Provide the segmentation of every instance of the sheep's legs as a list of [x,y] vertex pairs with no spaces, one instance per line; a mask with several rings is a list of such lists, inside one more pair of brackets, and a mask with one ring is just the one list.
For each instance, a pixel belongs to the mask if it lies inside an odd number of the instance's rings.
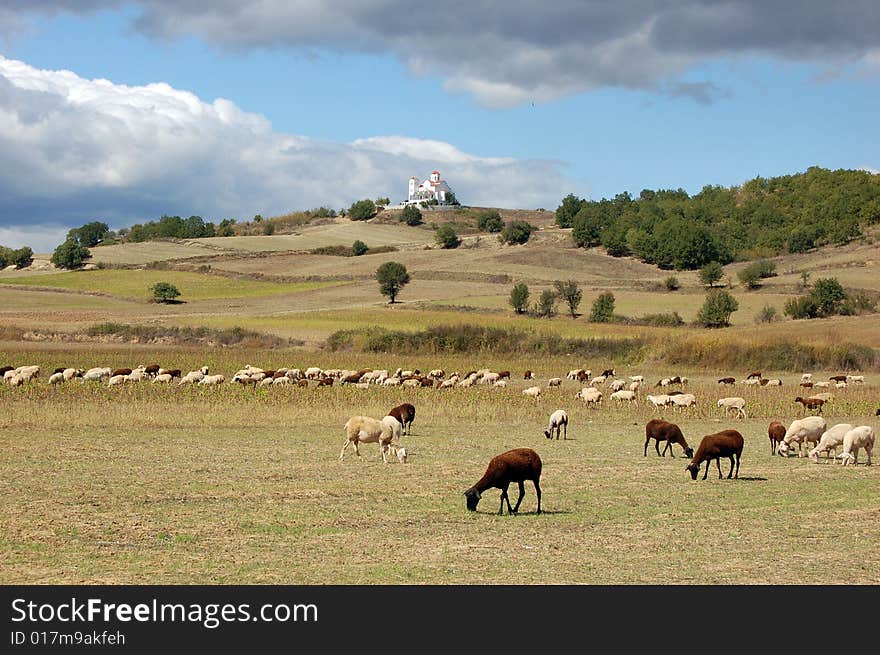
[[567,440],[567,423],[565,423],[564,425],[563,423],[564,435],[564,440]]
[[721,478],[723,477],[720,465],[720,458],[715,459],[718,471],[719,477],[719,479],[723,479]]
[[519,496],[517,501],[511,513],[515,513],[517,512],[524,495],[524,482],[519,480],[518,484],[519,492]]
[[706,466],[703,478],[701,479],[706,480],[707,478],[708,472],[711,460],[706,460]]
[[533,481],[536,492],[537,498],[537,514],[541,514],[541,492],[539,484],[537,479]]
[[[348,438],[346,438],[341,451],[340,456],[340,460],[342,460],[344,456],[345,451],[351,442]],[[357,450],[357,448],[355,445],[355,449]]]
[[499,515],[503,515],[503,509],[505,500],[507,503],[509,513],[514,513],[514,510],[511,509],[511,506],[509,501],[508,490],[509,482],[502,490],[499,511]]

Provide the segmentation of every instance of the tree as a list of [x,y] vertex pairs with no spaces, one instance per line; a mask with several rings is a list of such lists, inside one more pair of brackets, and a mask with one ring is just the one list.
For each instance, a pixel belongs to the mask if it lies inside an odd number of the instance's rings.
[[438,244],[445,249],[452,249],[456,248],[461,244],[461,240],[458,236],[451,224],[444,224],[437,229],[435,237]]
[[373,217],[376,212],[376,207],[373,201],[369,199],[365,199],[355,202],[349,207],[348,214],[350,219],[359,221],[363,220],[367,220]]
[[510,295],[509,302],[517,314],[523,314],[526,310],[528,306],[529,291],[528,286],[524,283],[520,282],[515,285],[512,290]]
[[582,299],[582,293],[576,281],[570,280],[564,282],[558,280],[554,282],[554,286],[559,297],[568,305],[570,314],[573,318],[577,316],[577,309]]
[[669,276],[664,280],[664,284],[667,290],[674,291],[680,288],[680,284],[678,279],[674,276]]
[[460,204],[454,192],[448,191],[445,195],[445,205],[454,205],[458,206]]
[[67,240],[55,249],[50,260],[54,265],[60,268],[73,269],[81,267],[86,259],[91,257],[90,251],[85,247],[72,240]]
[[15,265],[16,269],[23,269],[30,265],[33,261],[33,252],[31,248],[25,245],[24,247],[11,251],[9,262]]
[[581,208],[583,201],[570,192],[562,201],[560,205],[556,210],[556,221],[559,227],[564,228],[572,227],[574,217]]
[[557,298],[557,296],[555,292],[549,289],[546,289],[542,291],[534,309],[535,314],[540,317],[552,318],[555,313],[555,305]]
[[483,231],[494,233],[501,232],[504,227],[504,222],[499,212],[495,210],[488,210],[480,213],[478,217],[478,228]]
[[396,298],[401,289],[410,281],[410,277],[405,266],[397,262],[390,261],[382,264],[376,271],[376,278],[379,283],[381,293],[389,297],[389,304],[396,303]]
[[528,241],[532,232],[537,229],[535,226],[525,221],[515,221],[508,222],[502,230],[499,236],[500,243],[509,244],[523,244]]
[[[236,219],[227,218],[220,221],[218,226],[216,234],[219,237],[229,237],[234,236],[235,232],[234,230],[234,226],[236,223]],[[132,232],[134,229],[132,227]]]
[[417,206],[410,204],[405,207],[401,213],[400,220],[411,226],[416,226],[422,224],[423,218],[421,211],[419,210]]
[[102,242],[109,232],[109,228],[107,224],[99,221],[94,221],[77,228],[70,229],[67,235],[67,240],[73,241],[77,244],[88,248],[96,246]]
[[730,315],[739,308],[738,302],[731,294],[724,290],[720,289],[713,289],[708,292],[705,301],[698,314],[697,319],[697,323],[704,327],[713,328],[730,326]]
[[172,302],[176,298],[181,295],[179,290],[173,284],[166,282],[158,282],[150,287],[155,302],[168,303]]
[[367,245],[361,240],[356,240],[352,246],[352,252],[354,256],[360,256],[367,253],[369,249]]
[[815,282],[811,291],[810,295],[818,310],[819,316],[828,316],[839,313],[839,309],[849,296],[836,278],[820,278]]
[[755,267],[750,265],[742,269],[738,274],[739,280],[749,289],[754,289],[761,286],[760,282],[761,278],[759,272]]
[[701,267],[698,274],[700,280],[703,284],[712,288],[722,277],[724,273],[722,265],[717,261],[712,261]]
[[263,224],[263,228],[262,230],[263,234],[268,236],[275,234],[275,224],[267,221]]
[[378,206],[387,206],[391,204],[390,198],[386,197],[378,197],[375,201],[375,205]]
[[615,304],[615,299],[613,293],[609,292],[602,292],[595,300],[592,305],[591,312],[589,319],[592,322],[596,322],[605,323],[612,321]]

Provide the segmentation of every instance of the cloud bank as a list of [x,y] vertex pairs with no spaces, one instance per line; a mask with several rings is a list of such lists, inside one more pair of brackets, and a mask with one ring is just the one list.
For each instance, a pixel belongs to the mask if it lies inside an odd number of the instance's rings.
[[794,3],[789,0],[560,0],[542,4],[529,0],[453,0],[430,6],[395,0],[217,0],[209,3],[198,0],[5,0],[19,17],[29,12],[89,12],[99,8],[136,7],[135,28],[154,37],[170,39],[193,36],[230,49],[290,48],[395,54],[414,74],[440,77],[447,91],[468,94],[487,107],[507,107],[530,102],[541,102],[602,87],[618,87],[681,94],[703,103],[714,96],[711,80],[683,82],[680,76],[696,65],[709,60],[754,57],[813,63],[825,68],[857,63],[875,71],[880,54],[880,17],[875,0],[806,0]]
[[461,151],[452,144],[399,136],[368,137],[349,143],[326,142],[274,131],[266,117],[243,111],[222,97],[207,103],[191,93],[162,83],[133,87],[102,79],[86,80],[69,71],[39,70],[25,63],[0,57],[0,227],[7,244],[41,233],[35,226],[47,226],[43,231],[54,239],[60,228],[100,219],[115,227],[156,219],[163,214],[198,215],[215,222],[225,217],[248,218],[258,213],[266,216],[319,206],[345,207],[358,198],[387,196],[396,202],[404,197],[409,176],[425,177],[439,167],[461,201],[473,205],[532,208],[540,206],[553,207],[574,185],[564,176],[562,162],[483,157]]

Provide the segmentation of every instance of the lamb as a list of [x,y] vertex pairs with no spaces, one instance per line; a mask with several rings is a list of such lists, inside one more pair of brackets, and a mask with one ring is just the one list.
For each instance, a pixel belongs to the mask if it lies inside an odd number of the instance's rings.
[[65,368],[62,372],[65,382],[75,377],[83,377],[84,373],[83,369],[71,368]]
[[786,427],[778,421],[772,421],[768,427],[768,435],[771,446],[771,455],[776,454],[778,446],[783,441],[786,431]]
[[632,382],[636,382],[640,383],[644,382],[644,377],[641,375],[637,375],[635,376],[629,376],[629,378]]
[[859,449],[864,448],[867,455],[867,465],[871,466],[871,458],[875,437],[875,433],[873,428],[869,426],[859,426],[854,428],[845,434],[843,440],[843,452],[839,457],[843,459],[843,465],[845,466],[850,463],[856,465],[858,458]]
[[554,431],[556,432],[556,438],[558,441],[561,430],[563,433],[563,438],[567,440],[567,426],[569,419],[565,410],[559,409],[550,414],[548,429],[544,430],[544,436],[548,439],[552,439]]
[[824,418],[817,416],[810,416],[792,422],[787,429],[782,441],[779,445],[777,451],[782,456],[788,456],[789,451],[792,450],[792,444],[797,442],[798,446],[798,457],[802,456],[802,447],[803,443],[818,443],[822,434],[826,431],[827,425]]
[[[674,459],[674,453],[672,447],[673,442],[678,444],[683,448],[685,457],[693,457],[694,453],[693,449],[688,445],[680,429],[676,424],[660,419],[652,419],[647,422],[645,428],[646,440],[644,446],[644,456],[647,456],[647,448],[651,438],[655,439],[655,449],[658,455],[664,457],[668,449],[671,455]],[[662,454],[659,449],[659,441],[667,441]]]
[[146,376],[147,377],[146,373],[145,366],[141,365],[126,375],[126,381],[137,382],[144,380]]
[[495,382],[491,385],[495,388],[502,388],[507,387],[508,380],[499,380]]
[[168,384],[173,380],[171,373],[163,373],[158,375],[152,379],[152,383]]
[[630,402],[634,402],[636,399],[636,395],[634,391],[628,390],[619,390],[611,394],[610,398],[620,402],[626,401]]
[[197,371],[191,371],[181,378],[182,379],[178,382],[178,386],[191,383],[197,383],[208,374],[208,366],[204,366]]
[[[199,385],[217,385],[221,384],[225,382],[225,376],[221,374],[214,375],[206,375],[200,379],[197,383]],[[272,382],[272,378],[264,378],[264,380],[269,380],[269,384],[273,383]]]
[[542,392],[541,387],[535,386],[526,389],[522,391],[522,394],[528,396],[533,397],[537,399]]
[[[719,479],[723,478],[720,463],[720,457],[726,457],[730,459],[731,465],[726,479],[737,478],[744,441],[742,435],[736,430],[728,429],[703,437],[691,462],[685,469],[690,472],[692,480],[696,480],[701,463],[706,461],[706,468],[702,479],[706,480],[711,461],[715,459],[718,470]],[[734,462],[736,471],[734,475]]]
[[555,378],[550,378],[548,381],[548,387],[561,386],[562,382],[562,379],[558,377],[553,377]]
[[640,387],[642,383],[641,381],[637,380],[632,382],[629,386],[629,390],[633,392],[634,393],[636,393]]
[[[365,416],[358,415],[350,418],[344,425],[344,430],[346,435],[339,459],[343,461],[345,450],[353,443],[356,455],[360,456],[358,443],[379,443],[383,463],[387,463],[387,453],[394,434],[394,425],[389,421],[385,421]],[[395,422],[400,423],[391,417]]]
[[819,454],[824,452],[827,460],[830,451],[834,451],[835,459],[837,455],[837,447],[842,445],[845,434],[854,428],[851,424],[837,424],[827,430],[822,434],[816,447],[809,452],[808,456],[814,463],[818,463]]
[[51,375],[48,380],[48,383],[53,386],[65,381],[64,377],[63,372],[56,372]]
[[[542,462],[538,454],[530,448],[517,448],[498,455],[491,459],[485,473],[478,482],[464,492],[468,511],[475,511],[484,491],[494,487],[501,489],[501,497],[498,515],[502,515],[506,500],[509,514],[516,514],[524,495],[524,481],[529,480],[533,482],[537,497],[537,514],[541,514],[541,493],[539,481],[542,469]],[[508,495],[508,488],[511,482],[518,482],[519,496],[515,506],[511,507]]]
[[591,379],[590,381],[590,385],[593,386],[604,384],[606,380],[606,376],[597,376]]
[[746,415],[744,408],[746,401],[740,397],[727,397],[717,400],[717,407],[725,407],[725,414],[731,410],[735,410],[739,416],[745,419]]
[[411,426],[416,414],[415,407],[409,403],[404,403],[395,407],[388,411],[387,415],[395,417],[401,424],[403,429],[403,434],[408,435],[411,433]]

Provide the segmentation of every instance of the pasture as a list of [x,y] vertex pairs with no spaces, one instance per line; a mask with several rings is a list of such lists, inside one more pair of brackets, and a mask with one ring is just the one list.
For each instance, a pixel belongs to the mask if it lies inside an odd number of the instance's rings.
[[[0,385],[0,558],[4,583],[579,584],[877,584],[880,580],[879,466],[841,465],[771,455],[766,430],[771,418],[788,423],[804,413],[792,400],[798,375],[783,373],[783,388],[720,387],[714,371],[682,371],[700,404],[681,413],[663,410],[696,449],[701,436],[730,426],[740,430],[746,441],[738,480],[718,480],[714,463],[706,481],[691,482],[679,447],[674,458],[643,455],[645,422],[656,414],[645,401],[589,409],[573,398],[580,384],[566,379],[560,388],[546,389],[546,379],[574,367],[569,358],[406,357],[297,350],[254,351],[161,349],[142,345],[4,347],[2,362],[38,364],[50,372],[55,366],[130,365],[155,361],[189,370],[205,364],[228,375],[247,362],[259,366],[442,367],[446,369],[507,368],[514,372],[509,388],[429,389],[327,387],[255,389],[227,383],[214,389],[135,383],[115,388],[76,381],[51,389],[45,376],[17,389]],[[543,458],[543,515],[534,515],[536,495],[528,482],[519,516],[498,516],[499,490],[486,491],[476,513],[466,512],[463,491],[479,479],[492,456],[521,445],[534,448]],[[400,440],[410,452],[410,462],[383,464],[373,443],[339,461],[345,419],[354,414],[380,416],[403,400],[418,408],[412,434]],[[837,390],[824,413],[829,422],[877,425],[878,375],[868,373],[866,385]],[[542,433],[550,412],[559,406],[570,412],[569,440],[546,440]],[[746,421],[725,417],[713,402],[724,395],[741,395],[748,400]],[[535,369],[545,393],[536,400],[522,396],[521,369]],[[617,366],[617,377],[644,373],[647,389],[665,370]],[[814,370],[814,380],[831,374]]]

